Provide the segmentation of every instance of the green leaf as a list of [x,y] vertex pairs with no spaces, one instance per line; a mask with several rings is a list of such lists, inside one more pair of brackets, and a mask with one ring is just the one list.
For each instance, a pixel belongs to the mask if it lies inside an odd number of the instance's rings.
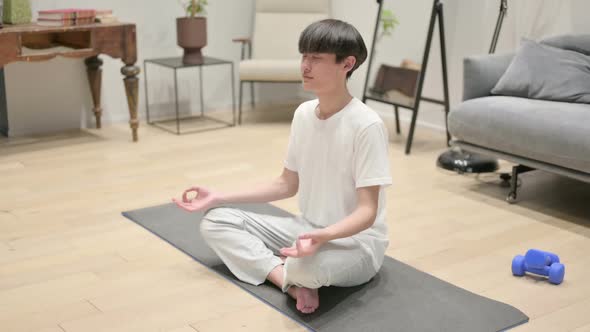
[[184,4],[184,6],[188,17],[194,17],[198,14],[205,14],[206,12],[205,7],[208,3],[208,1],[206,0],[191,0]]
[[388,36],[392,35],[392,32],[399,23],[398,19],[397,18],[391,10],[387,9],[382,9],[381,14],[380,20],[382,32],[381,33],[382,36]]

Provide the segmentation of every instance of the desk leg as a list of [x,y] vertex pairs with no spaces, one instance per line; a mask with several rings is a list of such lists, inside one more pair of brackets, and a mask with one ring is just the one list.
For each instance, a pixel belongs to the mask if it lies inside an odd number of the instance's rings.
[[101,103],[101,85],[102,71],[101,67],[104,62],[97,56],[93,56],[85,59],[85,63],[87,68],[87,74],[92,96],[94,106],[93,111],[95,115],[96,123],[96,128],[101,128],[101,116],[102,112]]
[[121,68],[121,73],[125,76],[124,81],[130,116],[130,126],[132,130],[133,140],[134,142],[138,140],[138,136],[137,131],[139,123],[137,116],[138,92],[138,80],[137,76],[140,72],[140,68],[132,64],[128,64]]
[[9,129],[8,124],[8,117],[7,112],[8,114],[6,99],[4,71],[3,67],[0,66],[0,135],[8,137],[8,133]]

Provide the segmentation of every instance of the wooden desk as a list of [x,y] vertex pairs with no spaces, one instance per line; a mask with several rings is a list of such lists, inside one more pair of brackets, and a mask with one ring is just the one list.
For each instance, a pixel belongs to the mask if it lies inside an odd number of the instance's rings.
[[59,56],[74,58],[85,58],[89,83],[92,95],[97,128],[101,128],[101,95],[102,61],[97,55],[106,54],[114,58],[120,58],[124,64],[120,72],[124,75],[124,83],[128,104],[133,142],[138,140],[137,130],[138,126],[137,111],[139,67],[135,66],[137,58],[136,43],[136,28],[134,24],[120,23],[98,23],[94,24],[66,27],[45,27],[34,24],[18,25],[5,25],[0,31],[0,68],[11,62],[20,61],[43,61]]

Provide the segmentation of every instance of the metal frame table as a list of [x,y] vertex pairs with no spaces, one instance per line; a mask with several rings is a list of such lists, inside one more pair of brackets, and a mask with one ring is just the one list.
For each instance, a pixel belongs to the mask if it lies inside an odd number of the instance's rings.
[[[236,122],[235,88],[234,65],[232,61],[211,57],[204,56],[201,64],[184,64],[181,57],[175,57],[152,59],[148,59],[144,60],[145,90],[147,123],[164,130],[178,135],[235,126]],[[149,108],[147,63],[173,69],[174,77],[175,106],[176,122],[176,132],[160,124],[167,121],[150,121]],[[203,95],[203,90],[202,67],[206,66],[221,65],[226,65],[230,64],[231,74],[232,112],[232,121],[231,123],[205,115],[205,109]],[[178,69],[187,68],[199,67],[199,90],[201,109],[201,114],[196,116],[191,116],[180,118],[178,98],[178,82],[177,73]],[[183,133],[180,130],[180,120],[192,119],[190,118],[207,119],[223,124],[223,127],[208,128],[188,131]]]

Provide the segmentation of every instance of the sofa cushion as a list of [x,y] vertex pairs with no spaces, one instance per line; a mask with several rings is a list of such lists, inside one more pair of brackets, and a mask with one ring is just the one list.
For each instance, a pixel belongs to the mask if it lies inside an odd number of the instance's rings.
[[537,43],[531,40],[523,39],[522,43],[508,68],[491,92],[492,94],[533,98],[538,99],[584,103],[590,104],[590,57],[574,51],[560,49]]
[[590,105],[529,99],[516,97],[500,96],[490,96],[469,100],[464,102],[450,112],[448,123],[450,132],[457,140],[499,151],[585,172],[590,172]]
[[561,35],[548,37],[541,40],[541,43],[558,48],[575,51],[583,54],[590,55],[590,34],[572,34],[568,35]]
[[514,53],[508,53],[506,54],[491,54],[472,56],[464,58],[463,65],[463,100],[471,99],[485,96],[489,96],[491,91],[505,72],[514,57]]

